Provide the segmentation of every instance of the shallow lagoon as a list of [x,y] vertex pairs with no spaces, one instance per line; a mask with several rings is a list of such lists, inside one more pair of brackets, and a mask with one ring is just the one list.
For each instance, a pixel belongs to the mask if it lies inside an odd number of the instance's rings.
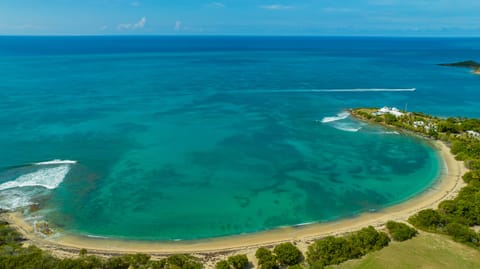
[[[143,51],[133,45],[130,50],[107,54],[99,49],[90,51],[80,47],[60,54],[42,51],[2,53],[0,69],[4,78],[0,83],[2,102],[0,145],[2,149],[0,183],[25,181],[26,175],[35,182],[58,178],[68,169],[58,186],[46,188],[40,184],[0,190],[0,200],[11,205],[41,201],[42,213],[47,220],[68,231],[97,236],[152,240],[194,239],[252,232],[281,226],[336,219],[378,209],[405,200],[427,189],[440,172],[441,162],[433,150],[421,140],[357,122],[341,114],[344,109],[356,106],[397,106],[442,115],[452,115],[460,106],[465,111],[460,114],[476,116],[478,99],[472,98],[479,79],[464,70],[439,68],[432,63],[452,61],[441,50],[462,49],[462,41],[431,44],[416,40],[409,41],[410,46],[395,46],[399,42],[361,40],[357,49],[335,48],[343,39],[309,40],[312,48],[276,48],[275,40],[264,40],[271,48],[244,49],[225,46],[209,50],[193,47],[184,51],[162,49]],[[319,92],[297,91],[310,89],[409,88],[417,88],[416,92]],[[54,159],[75,160],[76,164],[29,165]],[[437,51],[424,52],[427,46],[437,46]],[[167,46],[164,39],[149,40]],[[372,46],[378,46],[382,53],[370,51]],[[217,45],[227,41],[213,38]]]

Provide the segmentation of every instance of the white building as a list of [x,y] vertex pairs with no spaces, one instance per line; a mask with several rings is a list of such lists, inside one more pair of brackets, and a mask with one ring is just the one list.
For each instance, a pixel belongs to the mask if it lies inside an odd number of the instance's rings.
[[390,108],[386,106],[380,109],[376,112],[373,113],[374,116],[382,115],[387,114],[391,114],[397,117],[403,116],[405,114],[401,112],[400,111],[398,108],[394,107]]
[[414,121],[413,124],[414,127],[416,128],[425,126],[425,122],[423,121]]
[[478,138],[480,137],[480,133],[479,133],[475,131],[470,130],[466,131],[467,135],[472,136],[470,137]]

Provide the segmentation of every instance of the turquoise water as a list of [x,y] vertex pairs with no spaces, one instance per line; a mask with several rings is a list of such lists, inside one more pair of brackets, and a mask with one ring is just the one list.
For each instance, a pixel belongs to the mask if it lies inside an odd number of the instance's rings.
[[[382,208],[409,198],[429,188],[441,171],[441,161],[431,147],[421,140],[355,121],[342,113],[345,109],[360,106],[393,106],[445,116],[458,115],[480,117],[480,77],[472,75],[465,69],[439,67],[435,63],[479,58],[480,39],[288,38],[230,37],[0,37],[0,167],[0,207],[11,209],[38,202],[42,209],[36,213],[66,231],[87,235],[149,240],[195,239],[254,232],[281,226],[332,220]],[[371,89],[418,89],[415,91],[357,91]]]

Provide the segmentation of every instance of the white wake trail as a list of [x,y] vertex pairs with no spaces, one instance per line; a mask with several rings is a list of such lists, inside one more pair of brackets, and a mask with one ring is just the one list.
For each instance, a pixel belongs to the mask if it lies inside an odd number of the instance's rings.
[[353,88],[349,89],[295,89],[273,90],[250,90],[228,91],[231,93],[319,93],[352,92],[415,92],[417,88]]

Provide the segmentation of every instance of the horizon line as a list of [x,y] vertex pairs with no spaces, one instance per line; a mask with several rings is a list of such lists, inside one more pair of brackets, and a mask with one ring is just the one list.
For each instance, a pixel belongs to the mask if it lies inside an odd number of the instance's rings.
[[226,33],[220,34],[183,34],[173,33],[171,34],[0,34],[0,37],[325,37],[348,38],[388,38],[453,38],[464,38],[475,39],[480,38],[480,35],[422,35],[424,36],[416,35],[367,35],[331,35],[309,34],[230,34]]

